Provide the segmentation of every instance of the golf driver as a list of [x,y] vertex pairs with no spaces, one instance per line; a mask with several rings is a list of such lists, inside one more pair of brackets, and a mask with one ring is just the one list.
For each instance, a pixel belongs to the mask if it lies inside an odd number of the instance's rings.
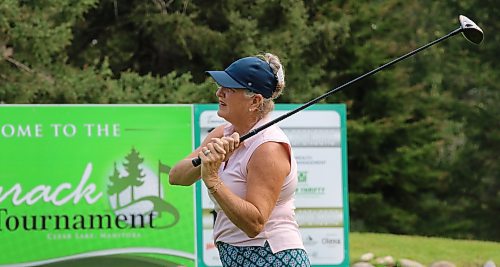
[[[460,27],[444,36],[410,52],[391,61],[344,84],[331,90],[326,93],[283,115],[278,117],[259,127],[254,129],[240,137],[240,143],[270,126],[275,124],[308,107],[354,83],[378,72],[381,70],[407,58],[433,45],[459,33],[462,33],[467,40],[475,44],[479,44],[482,42],[484,34],[481,28],[468,18],[462,15],[459,16]],[[194,167],[201,165],[201,159],[198,157],[191,160]]]

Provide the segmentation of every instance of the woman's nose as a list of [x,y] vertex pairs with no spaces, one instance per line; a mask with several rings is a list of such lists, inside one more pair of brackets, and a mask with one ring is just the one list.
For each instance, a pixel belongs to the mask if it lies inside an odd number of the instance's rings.
[[224,96],[222,87],[219,87],[216,92],[216,96],[221,97],[223,97]]

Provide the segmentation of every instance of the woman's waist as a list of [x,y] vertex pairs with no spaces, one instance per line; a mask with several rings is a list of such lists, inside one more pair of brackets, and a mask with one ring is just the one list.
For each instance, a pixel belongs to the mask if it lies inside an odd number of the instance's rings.
[[[291,233],[298,232],[298,225],[296,221],[292,212],[291,214],[272,214],[264,226],[263,231],[254,238],[261,238],[266,239],[273,235],[287,235]],[[217,240],[218,237],[225,237],[239,241],[250,239],[244,232],[232,223],[222,210],[217,215],[217,219],[214,226],[214,236]]]
[[214,238],[215,242],[222,242],[230,244],[234,246],[263,246],[266,241],[270,243],[274,252],[280,251],[285,249],[298,248],[303,248],[302,238],[297,224],[293,221],[289,220],[270,220],[265,226],[262,232],[252,238],[248,237],[244,232],[231,223],[229,224],[216,224],[214,231]]

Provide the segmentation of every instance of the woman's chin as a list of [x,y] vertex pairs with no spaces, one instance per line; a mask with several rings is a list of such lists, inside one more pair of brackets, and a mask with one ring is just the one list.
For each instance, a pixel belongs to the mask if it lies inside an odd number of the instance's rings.
[[217,112],[217,115],[222,118],[226,119],[227,112],[225,110],[223,106],[222,108],[220,104],[219,107],[219,108]]

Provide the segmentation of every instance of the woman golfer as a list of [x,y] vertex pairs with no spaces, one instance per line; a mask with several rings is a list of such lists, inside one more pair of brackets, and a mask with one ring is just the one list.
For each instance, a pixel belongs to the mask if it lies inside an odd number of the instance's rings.
[[[169,175],[171,184],[182,185],[191,185],[201,177],[207,188],[217,213],[214,229],[214,237],[223,266],[311,266],[304,248],[297,224],[294,217],[294,194],[297,184],[297,165],[292,153],[290,142],[281,129],[275,125],[269,127],[239,144],[239,136],[270,121],[268,114],[275,108],[273,100],[281,94],[285,86],[283,67],[278,57],[269,53],[254,57],[245,57],[234,62],[223,71],[207,71],[219,86],[216,94],[219,100],[218,115],[229,122],[212,130],[201,145],[193,152],[174,166]],[[193,167],[191,159],[198,156],[202,161],[201,167]]]

